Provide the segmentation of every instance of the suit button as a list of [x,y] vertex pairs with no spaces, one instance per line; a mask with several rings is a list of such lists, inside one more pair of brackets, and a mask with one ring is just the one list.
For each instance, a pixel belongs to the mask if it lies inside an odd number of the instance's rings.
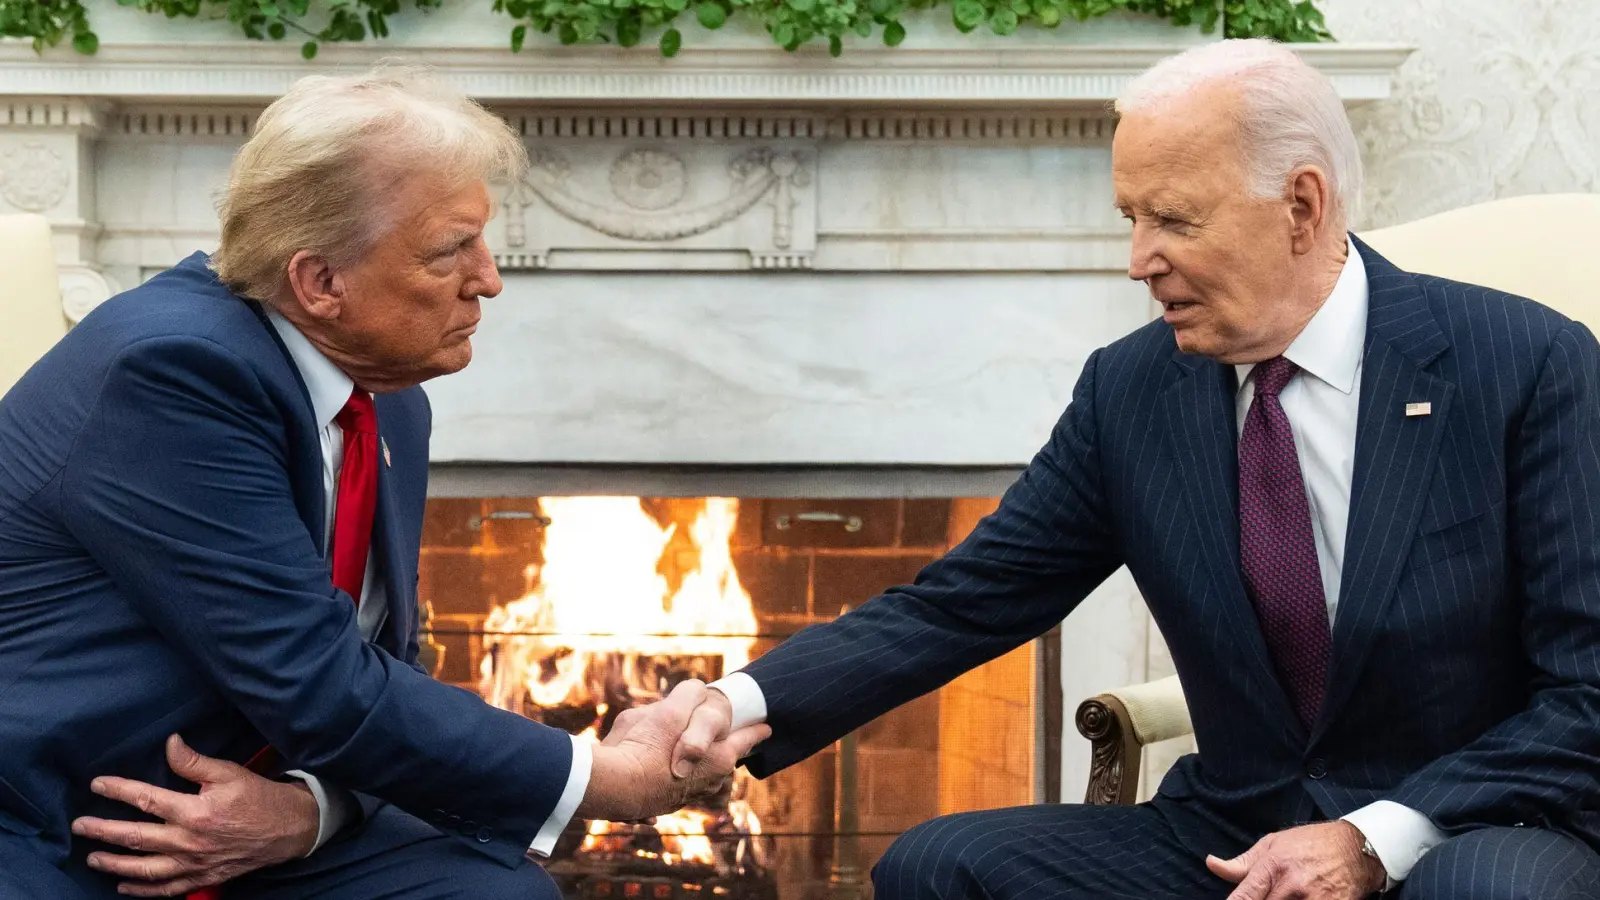
[[1326,761],[1320,758],[1310,760],[1307,766],[1306,772],[1313,780],[1319,780],[1325,777],[1328,773],[1328,769]]
[[463,834],[470,835],[477,831],[479,825],[474,821],[468,820],[463,822],[460,829]]
[[453,828],[458,827],[461,822],[461,818],[457,815],[449,815],[444,819],[443,824],[448,828]]
[[477,830],[476,837],[477,841],[481,843],[489,843],[494,835],[492,831],[489,827],[485,826]]

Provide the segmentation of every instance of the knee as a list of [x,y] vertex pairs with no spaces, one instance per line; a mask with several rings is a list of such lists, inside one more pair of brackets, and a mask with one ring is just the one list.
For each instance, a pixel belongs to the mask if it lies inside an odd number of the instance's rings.
[[974,891],[978,878],[974,865],[977,847],[977,835],[971,828],[970,815],[952,815],[934,819],[914,827],[897,838],[873,868],[872,877],[875,900],[958,900],[977,895]]
[[1405,882],[1399,900],[1567,900],[1571,895],[1573,865],[1554,864],[1583,849],[1569,839],[1541,829],[1485,828],[1450,839],[1424,855]]

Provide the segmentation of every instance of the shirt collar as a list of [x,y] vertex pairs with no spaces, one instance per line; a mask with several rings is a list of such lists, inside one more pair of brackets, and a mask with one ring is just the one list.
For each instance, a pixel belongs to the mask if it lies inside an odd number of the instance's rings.
[[314,416],[319,428],[327,428],[349,400],[355,385],[353,381],[319,350],[291,323],[274,309],[264,304],[269,320],[282,339],[304,382],[310,396]]
[[[1302,370],[1347,395],[1354,391],[1361,363],[1369,304],[1368,278],[1364,262],[1354,244],[1347,239],[1347,260],[1331,294],[1283,354]],[[1239,383],[1242,388],[1254,364],[1236,365]]]

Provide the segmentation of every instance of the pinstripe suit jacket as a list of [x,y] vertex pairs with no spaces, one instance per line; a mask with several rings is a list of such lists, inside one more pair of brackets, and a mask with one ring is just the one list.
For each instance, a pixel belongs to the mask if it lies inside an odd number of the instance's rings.
[[[759,776],[788,766],[888,710],[1046,631],[1120,565],[1131,570],[1171,650],[1191,708],[1199,752],[1180,761],[1161,786],[1161,796],[1246,830],[1264,833],[1389,799],[1421,811],[1449,832],[1487,824],[1538,823],[1600,842],[1600,346],[1587,328],[1533,302],[1486,289],[1402,272],[1358,241],[1371,282],[1350,518],[1329,688],[1321,719],[1306,729],[1279,684],[1239,571],[1235,389],[1233,367],[1177,351],[1171,328],[1158,320],[1092,355],[1050,440],[975,533],[907,586],[892,589],[839,620],[804,631],[746,668],[765,692],[773,736],[748,763]],[[1431,416],[1404,416],[1409,402],[1431,402]]]

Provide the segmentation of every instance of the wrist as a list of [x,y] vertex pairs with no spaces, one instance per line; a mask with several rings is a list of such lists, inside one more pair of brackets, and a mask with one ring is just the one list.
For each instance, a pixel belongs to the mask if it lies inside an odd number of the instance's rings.
[[589,783],[575,814],[578,818],[626,821],[638,817],[633,811],[637,805],[638,793],[633,782],[633,761],[625,751],[604,745],[594,745]]
[[1379,893],[1387,888],[1389,880],[1387,869],[1364,833],[1353,823],[1342,819],[1342,824],[1346,825],[1353,836],[1357,863],[1363,873],[1364,884],[1371,893]]
[[286,860],[305,858],[316,848],[321,826],[321,809],[314,794],[304,782],[296,780],[284,785],[290,789],[289,802],[295,812],[287,818],[293,825],[282,841]]

